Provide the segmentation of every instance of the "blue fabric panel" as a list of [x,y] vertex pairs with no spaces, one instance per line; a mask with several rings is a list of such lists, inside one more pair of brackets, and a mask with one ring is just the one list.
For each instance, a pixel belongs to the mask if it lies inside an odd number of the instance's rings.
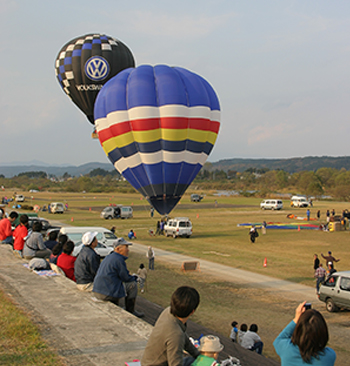
[[122,172],[122,174],[127,181],[137,190],[138,190],[142,187],[141,186],[137,180],[135,179],[134,175],[131,170],[132,169],[126,169],[126,170]]
[[95,120],[101,118],[105,118],[109,113],[120,110],[127,110],[126,97],[127,84],[128,78],[132,68],[124,70],[109,80],[104,86],[98,94],[95,102],[94,115]]
[[111,161],[114,166],[114,163],[118,161],[118,160],[123,157],[122,156],[118,148],[115,148],[115,149],[109,152],[108,155],[109,160]]
[[82,47],[83,50],[91,50],[92,48],[92,43],[84,43]]
[[153,67],[149,65],[142,65],[132,70],[130,74],[127,86],[127,103],[128,109],[139,106],[152,106],[157,107],[158,105],[156,87],[154,78],[154,74]]
[[154,67],[154,75],[157,88],[158,102],[159,106],[170,104],[188,105],[188,101],[187,92],[185,88],[179,73],[175,71],[175,69],[165,65],[158,65]]
[[[198,170],[197,172],[197,174],[200,169],[198,169],[198,166],[200,164],[192,165],[194,164],[183,163],[181,171],[181,175],[178,178],[178,182],[181,184],[189,184],[188,182],[190,177],[191,177],[193,172],[196,170]],[[194,175],[192,180],[194,179],[195,175]]]
[[94,44],[101,44],[101,39],[97,38],[99,39],[95,38],[94,38],[92,42]]
[[166,178],[166,182],[169,183],[178,183],[178,179],[180,176],[181,170],[183,163],[172,164],[168,163],[164,163],[164,174]]
[[152,185],[161,184],[163,183],[163,166],[162,168],[163,163],[157,163],[159,164],[146,165],[148,164],[143,164],[144,169],[148,177],[150,182]]
[[72,56],[73,57],[81,57],[81,49],[75,49],[74,51],[73,49]]
[[72,57],[66,57],[64,60],[64,65],[67,65],[72,63]]
[[202,80],[202,82],[207,91],[208,96],[210,100],[210,104],[211,110],[216,110],[220,111],[220,103],[216,93],[215,92],[211,85],[204,79],[200,77]]
[[59,67],[59,72],[60,74],[64,74],[65,72],[65,67],[66,66],[62,65]]
[[[145,169],[144,165],[139,165],[139,166],[132,168],[129,169],[136,178],[139,183],[140,187],[144,187],[150,185],[150,180],[149,182],[148,176]],[[123,174],[124,176],[124,171]],[[127,170],[129,170],[128,168]]]

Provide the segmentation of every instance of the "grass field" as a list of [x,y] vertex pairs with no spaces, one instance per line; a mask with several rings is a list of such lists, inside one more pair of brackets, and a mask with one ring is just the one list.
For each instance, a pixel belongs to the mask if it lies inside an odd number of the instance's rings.
[[[239,268],[307,285],[314,286],[313,271],[313,254],[332,250],[334,255],[342,260],[336,266],[337,270],[347,270],[350,257],[348,247],[350,243],[349,231],[329,232],[310,230],[268,230],[266,235],[260,235],[254,245],[249,242],[248,228],[237,227],[238,223],[255,222],[277,222],[292,223],[293,221],[286,218],[287,214],[294,213],[300,216],[306,216],[306,209],[289,209],[289,201],[284,201],[284,209],[280,211],[261,211],[259,207],[260,199],[254,198],[231,197],[219,198],[208,194],[201,203],[190,203],[189,194],[184,197],[170,216],[187,216],[193,221],[193,235],[190,239],[181,238],[149,237],[148,230],[155,227],[160,217],[157,213],[154,218],[150,218],[148,203],[137,194],[65,194],[40,192],[35,194],[31,204],[45,204],[56,201],[67,202],[70,209],[62,215],[39,214],[43,217],[78,226],[116,226],[118,236],[126,236],[131,227],[135,231],[139,242],[146,245],[193,256]],[[272,346],[272,341],[293,316],[296,303],[282,301],[261,290],[252,291],[242,286],[221,282],[216,282],[197,273],[183,274],[178,269],[158,265],[156,271],[150,273],[147,291],[144,296],[148,299],[163,306],[167,306],[172,292],[179,284],[188,284],[198,288],[202,296],[200,308],[196,314],[194,320],[225,335],[229,334],[231,320],[249,323],[255,322],[259,324],[261,335],[265,342],[264,355],[277,359]],[[99,217],[100,211],[111,203],[134,206],[134,218],[127,220],[104,220]],[[349,204],[341,202],[316,201],[311,209],[311,217],[315,216],[317,210],[321,210],[321,222],[324,222],[326,209],[335,209],[336,213],[349,208]],[[348,327],[347,313],[336,314],[324,314],[328,322]],[[136,271],[140,262],[146,259],[131,253],[127,264],[131,271]],[[338,353],[337,366],[349,357],[349,351],[331,343]],[[267,267],[262,266],[267,257]],[[28,198],[29,193],[17,192],[25,194]],[[215,200],[219,202],[215,208]],[[13,192],[7,192],[8,197]]]

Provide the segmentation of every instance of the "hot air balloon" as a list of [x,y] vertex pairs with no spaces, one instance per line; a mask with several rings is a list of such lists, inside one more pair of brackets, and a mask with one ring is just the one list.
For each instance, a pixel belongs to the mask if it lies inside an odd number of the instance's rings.
[[106,83],[96,99],[94,112],[96,129],[103,149],[115,167],[153,206],[161,214],[168,214],[173,209],[204,164],[214,145],[220,126],[220,107],[217,95],[207,81],[200,76],[183,68],[160,65],[155,66],[143,65],[136,68],[131,68],[123,71]]
[[84,114],[85,113],[90,122],[94,125],[93,111],[95,99],[98,93],[106,82],[121,71],[127,68],[135,66],[133,55],[126,45],[114,38],[101,34],[89,34],[75,38],[62,47],[56,59],[55,68],[56,77],[64,91]]

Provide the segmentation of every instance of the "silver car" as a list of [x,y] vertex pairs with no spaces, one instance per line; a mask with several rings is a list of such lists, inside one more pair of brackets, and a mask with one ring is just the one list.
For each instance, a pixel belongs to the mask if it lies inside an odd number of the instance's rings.
[[320,301],[326,302],[326,309],[330,312],[338,311],[341,308],[350,309],[350,271],[343,271],[341,272],[335,272],[321,285],[318,296]]

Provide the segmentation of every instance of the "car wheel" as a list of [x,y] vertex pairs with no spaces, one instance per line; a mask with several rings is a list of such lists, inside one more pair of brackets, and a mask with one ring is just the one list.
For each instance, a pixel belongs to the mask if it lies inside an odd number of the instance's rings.
[[190,238],[190,235],[187,235],[186,238]]
[[326,301],[326,307],[327,311],[332,312],[334,312],[340,309],[336,306],[331,298],[328,298]]
[[168,232],[165,232],[165,236],[168,237],[169,236]]
[[173,233],[173,238],[176,239],[177,238],[176,233]]
[[108,216],[108,220],[111,220],[112,218],[112,216]]

